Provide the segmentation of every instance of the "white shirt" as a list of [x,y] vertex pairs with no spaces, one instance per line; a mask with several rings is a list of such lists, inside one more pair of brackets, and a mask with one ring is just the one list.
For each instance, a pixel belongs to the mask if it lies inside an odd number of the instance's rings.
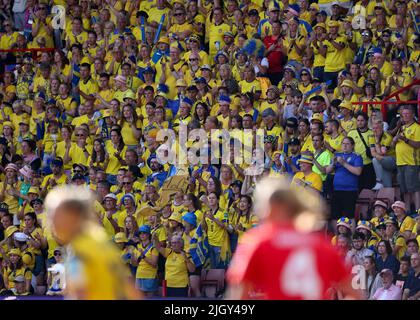
[[25,11],[26,5],[27,0],[15,0],[14,3],[12,10],[15,13],[23,13]]
[[402,291],[401,288],[397,287],[396,285],[392,284],[387,290],[383,287],[377,289],[373,297],[374,300],[401,300],[402,295]]

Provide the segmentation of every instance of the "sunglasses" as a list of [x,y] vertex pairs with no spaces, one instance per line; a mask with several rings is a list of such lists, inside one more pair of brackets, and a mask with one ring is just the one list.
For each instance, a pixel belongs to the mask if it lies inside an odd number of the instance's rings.
[[305,76],[309,75],[307,74],[309,73],[303,73],[300,75]]
[[175,13],[174,16],[180,16],[184,15],[184,13]]
[[74,173],[82,173],[82,171],[80,170],[73,170]]
[[369,36],[369,33],[362,33],[362,36]]
[[61,252],[56,252],[55,251],[54,256],[62,256]]
[[123,182],[122,185],[130,185],[132,183],[130,182]]
[[86,135],[82,134],[77,134],[74,136],[79,137],[83,137]]
[[198,59],[196,58],[190,58],[189,61],[198,61]]

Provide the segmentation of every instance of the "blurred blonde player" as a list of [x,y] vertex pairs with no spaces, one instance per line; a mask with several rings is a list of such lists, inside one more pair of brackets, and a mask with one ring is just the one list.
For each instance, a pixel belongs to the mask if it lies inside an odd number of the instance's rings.
[[254,193],[255,199],[255,212],[263,220],[260,225],[244,234],[242,243],[238,246],[227,274],[227,279],[229,287],[227,297],[231,299],[311,300],[317,300],[330,299],[332,294],[340,293],[345,298],[358,298],[357,294],[351,287],[351,274],[336,251],[320,232],[314,232],[324,226],[322,214],[325,210],[321,199],[313,193],[303,188],[296,190],[291,189],[289,183],[283,178],[268,177],[259,182]]
[[94,200],[92,193],[83,187],[71,185],[57,187],[48,193],[46,200],[47,220],[50,225],[53,235],[59,244],[66,247],[68,255],[65,262],[66,278],[66,288],[64,292],[65,297],[69,299],[92,300],[104,300],[136,299],[140,297],[134,287],[134,279],[132,279],[128,269],[122,262],[117,248],[107,237],[105,231],[96,223],[94,211],[92,207]]

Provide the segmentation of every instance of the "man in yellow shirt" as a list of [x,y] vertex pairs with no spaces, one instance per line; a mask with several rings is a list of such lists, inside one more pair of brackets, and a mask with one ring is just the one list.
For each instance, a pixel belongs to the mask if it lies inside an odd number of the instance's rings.
[[325,130],[326,135],[324,143],[325,147],[332,153],[341,152],[342,150],[342,146],[341,148],[342,141],[345,137],[338,132],[339,127],[339,123],[337,120],[333,119],[332,120],[328,120],[326,123]]
[[[403,71],[403,63],[401,57],[396,57],[391,60],[393,72],[386,80],[385,88],[384,92],[384,96],[387,96],[396,91],[406,86],[412,82],[412,77]],[[400,94],[400,100],[409,100],[409,92],[405,92]]]
[[372,124],[372,128],[373,134],[371,141],[369,142],[371,153],[373,157],[372,161],[375,171],[377,184],[372,190],[378,190],[384,187],[388,188],[392,187],[392,174],[397,169],[396,165],[395,148],[391,146],[393,138],[390,134],[384,131],[382,121],[377,121]]
[[410,206],[413,201],[415,209],[420,208],[420,183],[419,178],[420,156],[420,125],[415,122],[415,116],[413,108],[410,106],[402,106],[401,117],[404,124],[392,141],[392,146],[395,146],[397,167],[398,174],[397,175],[398,180],[401,191],[403,193],[404,201],[407,205],[409,211],[410,210]]
[[94,94],[98,92],[99,90],[97,83],[91,77],[90,72],[91,68],[90,64],[86,63],[82,63],[80,66],[80,72],[79,91],[81,98],[81,103],[83,103],[87,100],[93,100],[95,99]]
[[168,31],[168,33],[175,34],[178,39],[182,41],[184,41],[187,37],[193,33],[193,27],[186,19],[186,13],[185,8],[181,7],[175,10],[173,16],[175,17],[176,23],[173,24]]
[[332,84],[328,87],[331,89],[335,89],[337,86],[337,78],[339,72],[345,69],[345,52],[346,42],[345,38],[339,35],[338,31],[340,24],[338,21],[334,21],[330,20],[328,23],[329,32],[326,39],[324,43],[327,49],[325,60],[324,77],[324,81],[332,80]]
[[321,192],[323,187],[322,179],[320,175],[312,171],[313,163],[313,158],[312,153],[303,153],[301,157],[298,161],[301,171],[296,173],[293,178],[291,185],[293,187],[298,188],[300,187],[307,188]]
[[210,60],[212,60],[220,49],[224,47],[225,43],[223,37],[225,32],[231,31],[231,27],[223,21],[223,12],[221,8],[217,8],[213,10],[213,20],[206,29],[206,40],[209,44],[209,52]]
[[368,117],[366,113],[362,112],[358,112],[356,115],[357,129],[350,131],[347,136],[352,138],[355,142],[355,152],[361,156],[363,160],[363,169],[362,173],[359,177],[359,190],[366,189],[371,189],[375,186],[376,180],[375,172],[372,163],[372,158],[370,152],[369,142],[373,138],[373,133],[368,127]]

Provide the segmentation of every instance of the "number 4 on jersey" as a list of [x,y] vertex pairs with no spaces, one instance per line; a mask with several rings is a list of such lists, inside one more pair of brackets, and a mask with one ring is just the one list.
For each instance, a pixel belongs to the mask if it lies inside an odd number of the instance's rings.
[[306,300],[317,300],[322,298],[321,286],[322,286],[320,278],[317,269],[317,264],[316,257],[313,251],[309,249],[300,249],[302,250],[292,251],[287,259],[280,277],[280,286],[284,292],[286,294],[292,297],[300,297]]

